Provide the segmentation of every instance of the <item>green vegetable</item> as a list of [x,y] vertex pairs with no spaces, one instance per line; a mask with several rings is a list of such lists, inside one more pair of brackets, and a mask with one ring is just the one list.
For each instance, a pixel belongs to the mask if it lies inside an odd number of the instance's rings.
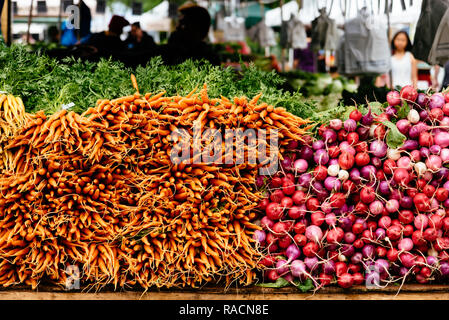
[[357,109],[364,115],[365,115],[369,112],[369,108],[371,108],[371,112],[376,115],[380,115],[383,111],[383,107],[381,103],[377,102],[371,102],[370,101],[369,106],[363,105],[355,106],[351,106],[345,107],[345,109],[340,118],[342,121],[349,119],[349,116],[352,111]]
[[342,81],[338,80],[334,80],[329,86],[329,91],[332,93],[341,93],[343,90],[343,85]]
[[287,81],[273,71],[269,72],[260,70],[253,65],[247,66],[242,65],[242,69],[239,73],[233,69],[214,66],[207,62],[199,62],[187,61],[177,66],[165,66],[160,57],[153,58],[146,66],[142,66],[135,69],[126,68],[122,63],[104,59],[98,62],[86,62],[69,58],[59,62],[41,53],[29,53],[23,45],[13,45],[9,47],[0,44],[0,90],[19,96],[23,99],[27,112],[35,112],[43,109],[47,114],[51,114],[59,110],[63,104],[74,103],[73,111],[82,112],[95,105],[97,100],[106,98],[111,99],[135,93],[130,78],[131,74],[135,74],[140,92],[159,92],[166,89],[167,95],[185,95],[196,87],[201,88],[203,84],[207,83],[209,97],[215,97],[224,96],[231,97],[244,95],[250,98],[262,92],[261,101],[277,106],[285,107],[289,111],[301,117],[306,118],[310,117],[313,113],[312,103],[306,102],[300,91],[288,92],[280,88]]
[[329,120],[339,118],[337,119],[345,120],[349,118],[349,114],[353,109],[354,111],[355,107],[349,107],[342,105],[344,104],[339,104],[333,108],[326,110],[316,112],[311,116],[311,120],[316,122],[323,123],[327,123]]
[[350,113],[354,110],[358,109],[361,110],[361,111],[363,115],[363,106],[362,108],[360,107],[358,108],[354,106],[350,106],[352,107],[347,107],[343,114],[342,118],[339,118],[343,121],[344,121],[348,119],[349,119]]
[[341,76],[333,79],[329,74],[323,73],[312,73],[300,71],[292,71],[281,73],[281,74],[287,81],[282,87],[285,91],[294,92],[299,91],[306,99],[307,103],[314,105],[317,111],[325,111],[336,108],[339,104],[342,97],[342,93],[347,86],[351,92],[355,92],[357,90],[357,86],[353,81]]
[[80,113],[88,108],[93,107],[98,99],[118,97],[134,93],[130,79],[131,72],[120,63],[107,60],[103,60],[97,63],[77,61],[69,58],[65,59],[62,63],[39,52],[30,54],[23,45],[14,45],[10,47],[0,46],[0,68],[2,72],[0,76],[0,90],[19,96],[23,99],[27,112],[35,112],[43,109],[47,114],[51,114],[60,109],[62,104],[73,102],[75,106],[70,109]]
[[389,128],[389,129],[386,136],[386,142],[388,146],[389,147],[395,149],[399,147],[403,144],[407,137],[400,132],[395,124],[389,121],[385,121],[381,123],[383,124]]
[[402,105],[398,110],[397,117],[399,119],[406,119],[410,110],[410,108],[406,101],[404,101]]
[[257,286],[269,288],[280,288],[285,287],[290,285],[290,282],[285,279],[281,277],[279,278],[278,278],[276,282],[272,283],[265,283],[257,284]]
[[293,283],[296,287],[304,293],[310,291],[314,289],[315,287],[312,280],[309,277],[308,279],[303,282],[303,283],[298,280],[295,280]]
[[332,84],[332,78],[328,75],[324,76],[322,76],[317,79],[316,84],[319,90],[324,91],[324,89],[328,86]]
[[[379,115],[384,112],[384,108],[382,103],[378,102],[370,102],[369,105],[370,109],[371,107],[371,112],[376,115]],[[369,108],[366,108],[363,112],[362,110],[362,114],[367,114],[369,110]]]
[[357,91],[358,87],[356,83],[352,81],[349,81],[344,84],[344,90],[345,90],[351,93],[355,93]]

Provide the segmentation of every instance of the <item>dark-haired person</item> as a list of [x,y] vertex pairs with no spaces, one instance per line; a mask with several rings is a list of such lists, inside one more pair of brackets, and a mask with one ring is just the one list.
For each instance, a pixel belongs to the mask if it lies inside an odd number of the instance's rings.
[[297,69],[305,72],[309,72],[314,73],[317,69],[317,58],[315,53],[311,49],[311,29],[307,27],[306,32],[307,40],[308,44],[307,48],[303,49],[294,49],[294,58],[293,65],[294,69]]
[[211,18],[209,12],[205,8],[195,5],[190,5],[179,8],[180,17],[176,29],[171,35],[166,46],[161,48],[164,61],[168,64],[176,64],[181,63],[187,59],[198,60],[204,59],[209,61],[213,64],[219,64],[218,56],[210,45],[205,40],[208,34],[211,23]]
[[[434,73],[432,77],[432,88],[437,91],[442,91],[448,88],[449,88],[449,60],[444,64],[443,68],[442,68],[438,65],[434,66]],[[443,72],[442,81],[440,84],[439,78],[440,80],[440,75],[441,69],[443,69]]]
[[146,65],[152,57],[160,55],[158,47],[151,36],[141,29],[139,22],[136,22],[131,25],[131,30],[129,34],[127,39],[125,40],[125,44],[128,50],[124,52],[118,57],[126,66],[134,68],[140,65]]
[[82,43],[88,45],[95,47],[98,51],[99,56],[107,57],[112,56],[123,53],[126,49],[126,44],[119,38],[123,32],[124,27],[129,25],[129,23],[123,16],[114,15],[111,19],[107,29],[109,30],[98,33],[95,33],[90,36],[86,42]]
[[54,43],[58,44],[60,40],[60,36],[59,31],[57,27],[58,26],[50,26],[47,31],[48,35],[48,42],[50,43]]
[[449,88],[449,61],[447,61],[444,66],[444,76],[442,84],[441,90]]
[[131,25],[131,30],[125,42],[128,48],[128,49],[136,51],[144,51],[153,50],[156,46],[153,38],[144,31],[142,29],[139,22],[136,22]]
[[394,36],[391,43],[392,52],[391,63],[391,72],[393,89],[398,86],[401,87],[408,85],[413,85],[416,89],[418,80],[417,62],[416,60],[411,52],[412,44],[408,35],[406,31],[398,31]]

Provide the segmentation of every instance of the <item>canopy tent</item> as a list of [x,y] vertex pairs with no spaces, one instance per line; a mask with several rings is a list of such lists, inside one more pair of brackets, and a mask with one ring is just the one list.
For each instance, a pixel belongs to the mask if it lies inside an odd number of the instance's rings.
[[267,11],[265,15],[266,22],[267,26],[273,27],[274,26],[280,26],[283,19],[285,21],[289,20],[291,15],[297,16],[296,15],[298,14],[299,6],[297,2],[295,1],[290,1],[282,6],[282,21],[281,18],[281,9],[280,7]]
[[[289,20],[292,14],[299,17],[302,22],[309,25],[319,14],[319,8],[325,7],[331,18],[336,20],[337,24],[344,24],[345,20],[355,17],[358,11],[363,5],[358,0],[334,1],[302,0],[302,8],[298,13],[299,7],[297,1],[291,1],[284,4],[282,8],[283,14],[283,20]],[[421,10],[421,6],[422,0],[415,0],[411,6],[409,2],[406,2],[406,10],[403,10],[400,1],[388,0],[393,3],[392,10],[390,14],[390,24],[407,24],[416,23],[419,17]],[[267,25],[272,26],[281,26],[281,8],[279,7],[274,9],[267,11],[265,15]],[[385,1],[374,1],[372,0],[363,2],[371,13],[385,17]],[[345,2],[347,6],[345,9]]]
[[[236,16],[245,18],[245,24],[246,28],[249,28],[261,21],[264,14],[270,10],[264,6],[262,7],[259,2],[255,1],[242,1],[236,9],[235,13]],[[225,9],[225,2],[223,1],[211,2],[208,10],[210,14],[212,19],[212,23],[216,22],[215,21],[215,15],[221,10]],[[232,13],[227,12],[228,15]]]
[[[100,32],[106,30],[110,20],[113,15],[120,15],[125,17],[129,21],[133,17],[131,8],[120,2],[115,2],[111,4],[111,7],[107,6],[104,14],[96,14],[92,16],[91,27],[91,32],[95,33],[96,32]],[[92,12],[92,6],[91,9]]]
[[142,29],[149,32],[154,36],[153,31],[170,31],[171,25],[171,21],[168,17],[168,1],[164,0],[152,9],[140,15],[133,15],[130,7],[120,2],[115,2],[111,4],[111,7],[107,7],[104,15],[94,15],[91,26],[92,32],[96,32],[103,31],[108,24],[113,15],[115,14],[123,16],[131,23],[140,22]]
[[[166,1],[164,0],[139,0],[142,4],[142,8],[143,12],[147,12],[158,6],[162,3]],[[135,0],[107,0],[108,2],[109,3],[120,2],[130,7],[132,3]],[[175,2],[179,5],[186,1],[180,0],[171,0],[171,2]]]
[[264,5],[262,10],[260,3],[256,2],[247,2],[249,3],[244,3],[241,7],[239,11],[240,15],[245,18],[245,22],[246,28],[249,28],[261,21],[263,17],[262,13],[262,11],[265,15],[268,10]]
[[165,0],[151,10],[141,15],[138,20],[139,20],[142,28],[147,31],[170,31],[171,25],[171,20],[168,15],[169,1]]
[[[38,38],[35,40],[39,41],[43,41],[44,39],[45,33],[47,29],[47,25],[45,23],[41,23],[37,22],[38,23],[31,23],[29,29],[29,33],[30,31],[31,38]],[[27,34],[28,30],[28,23],[26,22],[19,23],[21,22],[14,24],[14,31],[15,41],[24,42],[26,41],[25,35]],[[57,22],[57,18],[54,22],[55,23]]]
[[[260,1],[239,1],[235,14],[245,19],[245,26],[249,28],[259,22],[264,15],[267,25],[273,27],[281,25],[281,21],[290,19],[291,15],[297,15],[302,22],[308,24],[319,15],[318,8],[326,7],[330,17],[336,20],[338,24],[343,24],[345,20],[354,17],[359,9],[364,5],[374,13],[378,13],[385,18],[384,11],[385,1],[366,0],[362,2],[355,0],[299,0],[285,3],[282,8],[283,16],[281,20],[281,9],[280,7],[270,10],[266,6],[262,6]],[[132,10],[129,5],[131,1],[125,0],[110,0],[105,13],[92,15],[91,32],[97,32],[105,30],[113,14],[122,15],[131,22],[140,21],[143,29],[147,31],[169,31],[172,23],[168,17],[168,0],[143,0],[144,8],[152,7],[152,9],[138,16],[132,14]],[[402,7],[400,1],[389,0],[392,5],[392,11],[390,15],[390,22],[393,28],[411,26],[410,33],[413,37],[413,26],[419,18],[422,0],[415,0],[412,5],[406,0],[406,11]],[[228,5],[230,1],[217,0],[198,0],[199,5],[208,5],[213,21],[216,14],[224,5]],[[95,13],[96,0],[84,0],[94,14]],[[47,6],[57,8],[61,0],[47,0]],[[20,0],[21,6],[29,5],[32,0]],[[300,11],[298,2],[303,3]],[[183,0],[171,0],[179,3]],[[75,0],[75,5],[79,0]],[[342,14],[346,10],[346,15]],[[24,23],[24,21],[17,22]]]

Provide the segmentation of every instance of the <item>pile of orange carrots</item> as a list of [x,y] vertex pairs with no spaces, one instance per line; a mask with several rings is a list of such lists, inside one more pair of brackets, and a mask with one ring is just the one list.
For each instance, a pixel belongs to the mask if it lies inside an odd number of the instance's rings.
[[12,169],[12,164],[13,158],[12,154],[9,150],[5,150],[6,145],[11,138],[16,135],[18,130],[33,116],[25,112],[25,108],[22,100],[20,97],[16,97],[10,94],[0,94],[0,174],[6,170]]
[[[246,285],[256,281],[256,273],[262,255],[253,237],[254,231],[260,229],[256,222],[258,215],[256,207],[262,196],[255,186],[255,179],[262,164],[173,163],[170,158],[174,144],[169,134],[176,129],[184,129],[191,133],[195,124],[202,129],[251,128],[278,129],[281,137],[277,154],[281,153],[285,145],[307,133],[307,122],[279,108],[258,102],[260,95],[249,101],[244,97],[231,100],[224,98],[209,98],[205,87],[186,96],[165,97],[163,93],[128,96],[112,100],[98,100],[97,105],[81,115],[64,110],[47,117],[41,111],[29,118],[25,126],[6,147],[14,156],[12,168],[0,177],[0,286],[26,284],[35,288],[44,280],[63,286],[77,277],[86,288],[92,286],[99,288],[106,285],[122,288],[138,286],[147,289],[151,287],[194,287],[213,282],[229,286],[235,283]],[[245,158],[250,150],[245,147]],[[72,270],[79,270],[75,277]]]

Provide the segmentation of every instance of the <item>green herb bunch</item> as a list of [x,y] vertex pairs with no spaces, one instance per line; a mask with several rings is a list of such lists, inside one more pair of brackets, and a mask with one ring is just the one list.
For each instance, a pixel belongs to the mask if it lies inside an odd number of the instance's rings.
[[134,70],[126,67],[120,62],[104,59],[98,62],[89,62],[67,58],[60,62],[47,56],[41,52],[31,53],[22,45],[14,45],[7,47],[3,45],[0,49],[0,90],[19,96],[23,99],[28,113],[43,110],[49,115],[61,109],[64,104],[75,103],[71,110],[78,112],[82,112],[95,105],[97,100],[106,98],[111,99],[131,94],[135,91],[130,80],[131,74],[135,74],[140,92],[150,92],[155,93],[165,90],[168,95],[184,95],[196,88],[201,88],[203,84],[207,83],[209,96],[218,97],[222,95],[227,97],[242,96],[253,97],[262,91],[263,95],[260,100],[276,106],[281,106],[298,116],[308,118],[313,115],[313,104],[305,101],[301,93],[297,92],[287,92],[281,88],[285,80],[274,71],[270,72],[263,71],[252,65],[247,67],[242,64],[242,70],[238,72],[231,68],[224,68],[212,65],[203,61],[188,61],[175,66],[165,66],[160,57],[155,57],[145,66],[138,67]]

